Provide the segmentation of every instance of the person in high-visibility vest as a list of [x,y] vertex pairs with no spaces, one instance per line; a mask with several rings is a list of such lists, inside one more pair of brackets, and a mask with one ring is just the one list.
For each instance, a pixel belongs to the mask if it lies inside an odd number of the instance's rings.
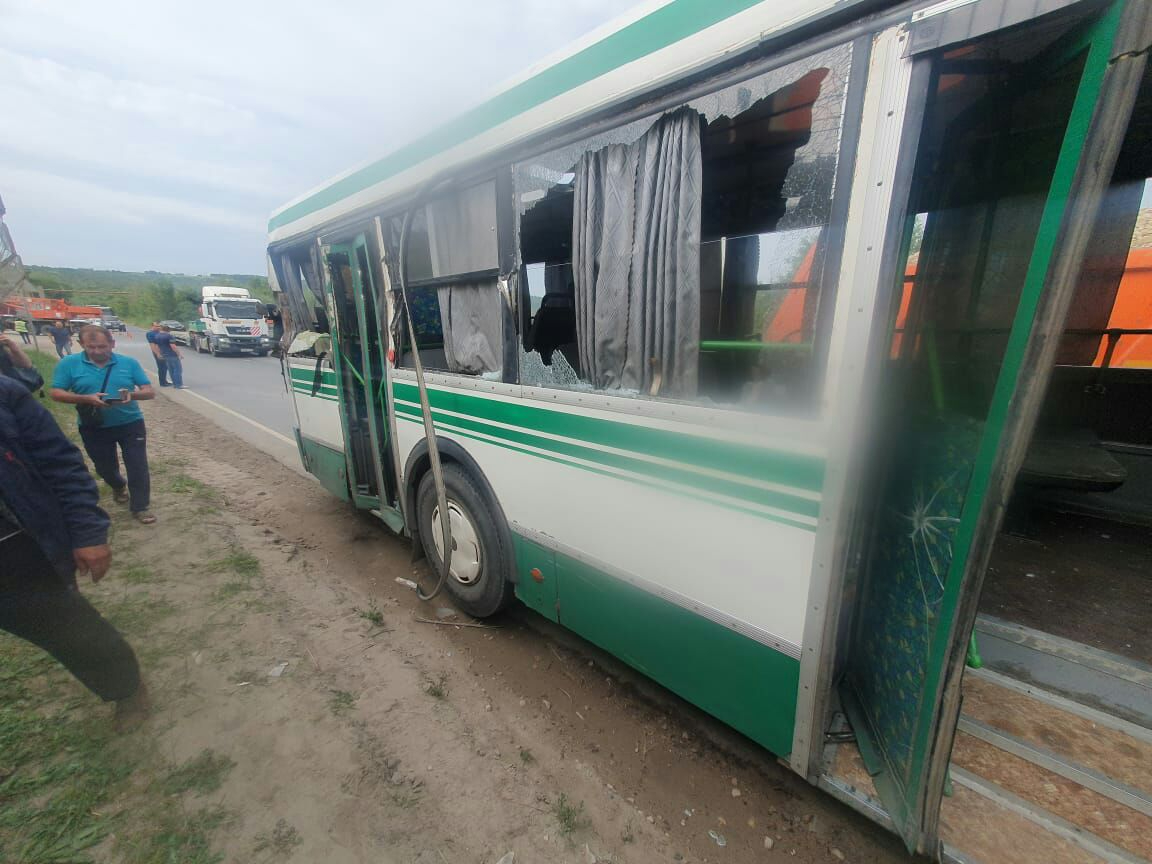
[[25,344],[30,344],[31,340],[29,334],[27,322],[22,319],[18,318],[15,320],[14,327],[15,331],[20,334]]

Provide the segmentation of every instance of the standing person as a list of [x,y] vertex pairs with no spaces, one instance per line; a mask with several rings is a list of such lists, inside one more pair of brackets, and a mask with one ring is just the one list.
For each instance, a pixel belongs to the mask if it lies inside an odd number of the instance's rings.
[[[153,524],[157,520],[150,512],[150,480],[143,413],[137,402],[155,398],[155,392],[141,366],[133,357],[112,353],[115,343],[109,331],[101,325],[86,325],[78,332],[82,353],[70,355],[59,361],[54,374],[51,395],[55,401],[76,405],[82,442],[99,475],[112,488],[116,503],[129,503],[133,518],[144,524]],[[127,480],[120,473],[117,448],[123,457]]]
[[161,325],[160,330],[155,335],[153,342],[154,349],[158,350],[161,357],[166,364],[172,385],[175,389],[184,389],[182,373],[182,357],[175,347],[174,341],[171,335],[171,327]]
[[49,333],[53,339],[58,357],[61,358],[71,353],[71,343],[72,335],[71,331],[63,321],[56,321],[49,329]]
[[15,320],[14,327],[15,331],[22,337],[24,344],[30,344],[31,340],[30,339],[28,325],[24,319],[18,318]]
[[34,367],[32,361],[23,350],[6,332],[0,335],[0,375],[17,381],[31,392],[39,390],[43,387],[43,379]]
[[170,386],[168,380],[168,368],[167,363],[155,343],[156,336],[161,331],[161,326],[159,322],[153,322],[150,329],[146,334],[146,340],[153,355],[156,364],[159,382],[159,386],[164,387]]
[[106,573],[112,558],[108,542],[109,517],[98,505],[98,490],[78,450],[67,439],[51,416],[21,385],[0,377],[0,475],[0,628],[47,651],[97,696],[116,703],[116,718],[121,725],[142,717],[147,702],[135,653],[118,632],[79,594],[76,571],[98,582]]

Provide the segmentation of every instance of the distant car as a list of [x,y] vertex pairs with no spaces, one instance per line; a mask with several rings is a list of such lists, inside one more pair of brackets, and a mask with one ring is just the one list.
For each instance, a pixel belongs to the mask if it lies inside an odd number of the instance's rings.
[[174,332],[186,331],[186,327],[182,322],[174,320],[165,320],[160,322],[161,325],[167,327]]

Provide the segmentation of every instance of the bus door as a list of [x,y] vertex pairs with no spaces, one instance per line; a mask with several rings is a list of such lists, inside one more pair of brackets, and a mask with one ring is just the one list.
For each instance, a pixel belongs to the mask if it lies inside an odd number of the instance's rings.
[[935,855],[940,807],[959,710],[959,684],[983,571],[1010,484],[1022,457],[1013,450],[1021,436],[1015,411],[1034,383],[1026,362],[1046,336],[1036,329],[1037,310],[1045,308],[1050,275],[1070,252],[1059,242],[1069,194],[1085,151],[1085,143],[1113,49],[1122,3],[1115,3],[1093,20],[1055,15],[916,55],[912,63],[923,109],[915,167],[911,178],[904,253],[894,264],[905,289],[887,342],[878,403],[879,435],[868,460],[870,477],[860,504],[870,523],[862,532],[860,566],[840,693],[866,767],[888,812],[910,849]]
[[344,431],[350,493],[355,506],[375,510],[391,525],[396,495],[387,439],[384,363],[376,304],[377,296],[366,238],[362,234],[350,242],[322,247],[327,274],[325,290],[333,336],[333,361],[337,377]]

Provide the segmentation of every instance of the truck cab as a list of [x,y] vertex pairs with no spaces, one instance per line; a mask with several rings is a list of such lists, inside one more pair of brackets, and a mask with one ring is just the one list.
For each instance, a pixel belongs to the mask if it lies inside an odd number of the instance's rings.
[[271,350],[271,341],[264,315],[264,306],[247,289],[228,286],[203,286],[198,326],[189,328],[189,346],[200,352],[206,352],[216,356],[250,354],[263,357]]

